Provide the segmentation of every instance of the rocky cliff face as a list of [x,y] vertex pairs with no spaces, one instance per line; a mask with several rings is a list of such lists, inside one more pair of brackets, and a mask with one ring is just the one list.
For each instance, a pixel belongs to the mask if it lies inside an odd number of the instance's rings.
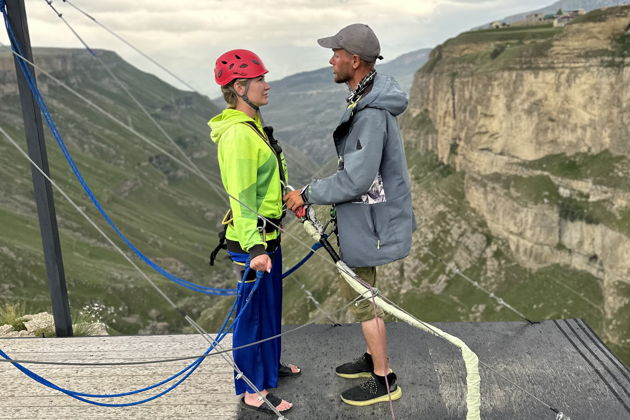
[[[600,331],[613,346],[629,346],[630,325],[627,314],[630,298],[630,128],[630,5],[593,11],[563,28],[545,27],[526,27],[468,32],[449,40],[434,50],[428,63],[417,73],[411,92],[410,107],[403,120],[403,130],[408,149],[436,155],[440,163],[454,168],[463,178],[463,206],[473,208],[492,237],[503,243],[516,264],[534,274],[548,267],[557,266],[586,273],[595,279],[602,294],[602,303],[591,303],[604,314]],[[565,297],[576,293],[589,300],[584,291],[571,288]],[[419,241],[425,241],[426,228],[415,233]],[[486,268],[493,264],[486,260],[480,264]]]

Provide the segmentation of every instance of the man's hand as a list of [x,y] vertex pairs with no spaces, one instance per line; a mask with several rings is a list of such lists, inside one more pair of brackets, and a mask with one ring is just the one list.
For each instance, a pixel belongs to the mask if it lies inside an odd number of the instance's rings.
[[252,270],[259,271],[271,272],[272,265],[270,257],[266,254],[262,254],[257,256],[250,261],[250,267]]
[[301,207],[305,204],[302,198],[300,190],[294,190],[289,192],[283,196],[283,200],[284,200],[288,209],[295,212]]

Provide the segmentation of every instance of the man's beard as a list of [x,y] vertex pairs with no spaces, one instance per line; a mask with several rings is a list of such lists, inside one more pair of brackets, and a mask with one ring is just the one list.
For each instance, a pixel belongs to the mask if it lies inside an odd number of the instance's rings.
[[350,75],[346,74],[333,73],[334,78],[334,82],[340,84],[349,82],[351,79]]

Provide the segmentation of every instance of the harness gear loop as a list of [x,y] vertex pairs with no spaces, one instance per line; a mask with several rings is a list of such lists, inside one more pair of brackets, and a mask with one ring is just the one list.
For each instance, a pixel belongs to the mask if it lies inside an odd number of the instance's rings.
[[210,254],[209,259],[209,265],[213,267],[217,256],[221,249],[227,249],[226,239],[226,235],[227,229],[229,224],[232,224],[233,216],[231,209],[228,210],[222,219],[221,224],[225,227],[220,231],[218,232],[219,242],[218,244]]

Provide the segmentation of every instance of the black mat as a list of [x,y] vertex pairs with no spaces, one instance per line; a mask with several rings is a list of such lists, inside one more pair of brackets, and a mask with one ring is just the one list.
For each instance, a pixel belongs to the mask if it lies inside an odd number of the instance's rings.
[[[499,376],[503,376],[572,419],[630,419],[630,370],[612,355],[582,320],[559,320],[533,325],[516,322],[472,323],[435,323],[437,327],[463,340],[495,372],[480,364],[481,388],[481,419],[556,419],[556,414],[543,404]],[[283,378],[274,393],[294,403],[294,408],[286,415],[286,419],[391,419],[389,403],[365,407],[354,407],[344,404],[339,397],[340,392],[359,383],[362,379],[350,380],[335,377],[334,366],[352,360],[364,352],[365,346],[358,325],[331,326],[313,325],[283,337],[283,361],[297,364],[303,368],[303,374],[294,378]],[[396,419],[465,419],[466,411],[465,369],[459,350],[447,342],[402,323],[388,323],[387,328],[391,366],[398,375],[404,396],[393,404]],[[241,409],[238,419],[270,419],[275,417]]]

